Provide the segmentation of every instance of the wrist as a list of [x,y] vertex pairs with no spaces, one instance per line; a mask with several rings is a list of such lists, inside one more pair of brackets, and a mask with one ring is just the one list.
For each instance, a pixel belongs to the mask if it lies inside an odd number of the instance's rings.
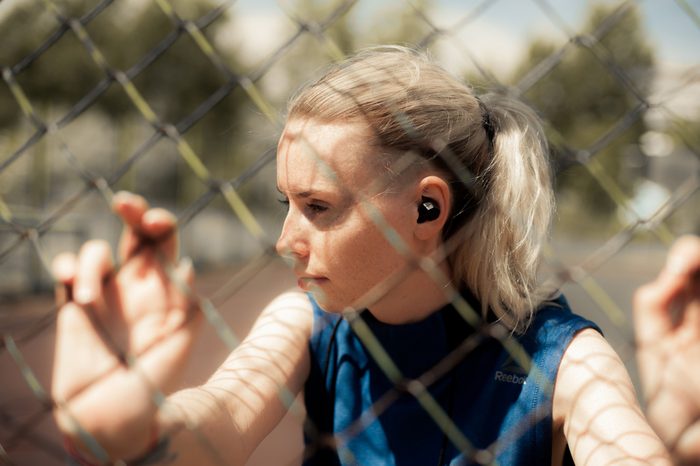
[[142,449],[142,453],[129,460],[114,461],[112,458],[107,458],[105,453],[96,440],[91,439],[91,443],[93,443],[99,448],[89,448],[78,436],[74,437],[66,435],[63,437],[65,450],[77,466],[96,466],[116,464],[132,466],[138,466],[155,464],[166,457],[169,440],[168,436],[160,437],[157,423],[154,422],[151,428],[146,447]]

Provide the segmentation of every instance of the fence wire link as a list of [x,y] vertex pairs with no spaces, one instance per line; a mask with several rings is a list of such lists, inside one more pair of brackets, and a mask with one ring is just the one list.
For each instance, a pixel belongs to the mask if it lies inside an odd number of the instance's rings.
[[[21,113],[26,138],[0,147],[0,180],[8,180],[18,165],[30,162],[41,144],[50,144],[75,177],[61,199],[54,199],[46,209],[30,210],[7,189],[0,188],[0,270],[8,270],[28,252],[45,276],[51,276],[51,239],[78,214],[97,198],[98,210],[109,211],[116,189],[163,145],[174,151],[198,184],[198,192],[177,209],[177,228],[184,231],[217,204],[254,244],[241,264],[205,292],[193,290],[164,259],[163,264],[168,281],[196,304],[227,351],[235,351],[244,336],[230,324],[228,304],[275,263],[274,237],[246,189],[264,177],[275,157],[274,143],[264,142],[233,176],[218,177],[196,139],[198,129],[223,101],[240,92],[251,115],[279,133],[284,125],[279,101],[267,91],[263,82],[280,71],[275,68],[297,60],[314,42],[322,51],[323,63],[342,60],[348,48],[334,30],[366,1],[339,0],[316,20],[308,9],[281,2],[277,14],[296,25],[288,34],[275,38],[278,45],[248,70],[223,53],[210,29],[238,12],[234,0],[212,5],[196,19],[187,19],[176,2],[156,0],[155,5],[172,28],[124,70],[114,66],[94,36],[93,24],[110,16],[118,2],[102,0],[79,17],[70,14],[62,1],[42,0],[41,4],[57,24],[47,37],[15,63],[1,63],[3,82]],[[458,36],[498,6],[499,1],[482,1],[464,9],[451,25],[440,26],[423,1],[403,0],[407,12],[428,31],[413,44],[424,50],[447,41],[492,89],[527,100],[530,92],[576,51],[592,57],[632,102],[604,131],[584,147],[573,147],[542,111],[550,138],[558,153],[560,171],[581,166],[624,215],[624,220],[592,250],[573,264],[552,246],[545,251],[551,280],[557,288],[580,289],[621,336],[616,348],[628,365],[633,365],[634,343],[627,308],[596,275],[641,236],[668,248],[678,234],[672,218],[688,206],[697,229],[698,216],[692,205],[700,186],[700,146],[668,102],[700,81],[696,72],[687,74],[675,88],[654,95],[643,90],[604,43],[605,37],[617,28],[638,5],[633,1],[622,1],[589,31],[576,31],[547,0],[533,0],[529,3],[569,39],[525,70],[515,84],[507,85]],[[59,307],[44,298],[37,310],[27,311],[22,297],[16,304],[0,295],[0,359],[4,379],[23,383],[23,393],[38,403],[21,411],[0,394],[0,464],[25,464],[26,449],[40,453],[42,464],[63,464],[63,448],[54,429],[46,428],[55,409],[68,413],[67,400],[54,400],[32,366],[37,358],[24,355],[52,333]],[[405,377],[367,324],[359,316],[362,309],[388,291],[407,271],[401,270],[371,290],[344,313],[350,325],[394,386],[343,432],[329,440],[348,464],[359,464],[346,445],[393,404],[403,392],[413,396],[467,461],[490,465],[503,445],[522,435],[529,425],[517,425],[495,444],[479,451],[427,389],[489,337],[497,338],[521,368],[533,365],[520,344],[499,332],[473,334],[430,371],[413,380]],[[654,211],[639,210],[625,186],[601,162],[599,157],[651,111],[659,112],[670,122],[666,129],[696,161],[685,177]],[[139,90],[139,82],[178,42],[188,39],[223,81],[186,114],[170,122],[159,110],[155,99]],[[104,96],[118,88],[124,102],[144,123],[144,136],[127,157],[103,173],[81,160],[70,126],[77,121],[87,121]],[[39,61],[73,40],[99,72],[99,81],[59,115],[42,113],[43,99],[33,96],[27,81]],[[362,199],[368,217],[382,230],[390,244],[440,284],[447,282],[434,261],[415,261],[385,219]],[[113,345],[119,363],[137,372],[156,406],[167,409],[167,397],[150,383],[138,362],[148,348],[137,354],[126,354]],[[227,464],[227,460],[194,422],[186,425],[215,464]],[[446,290],[459,314],[475,327],[480,315],[452,288]],[[289,387],[281,386],[277,396],[301,425],[306,416]],[[76,421],[76,431],[95,458],[108,462],[108,455],[99,443]],[[700,16],[690,2],[676,0],[675,9],[700,29]],[[546,393],[553,389],[544,377],[534,377]],[[102,328],[102,338],[111,341],[110,328]],[[465,174],[460,180],[468,186],[473,181]],[[317,157],[322,170],[332,170]],[[535,412],[526,423],[539,421]],[[189,70],[170,69],[170,73],[185,73]],[[314,426],[307,426],[307,435],[314,434]]]

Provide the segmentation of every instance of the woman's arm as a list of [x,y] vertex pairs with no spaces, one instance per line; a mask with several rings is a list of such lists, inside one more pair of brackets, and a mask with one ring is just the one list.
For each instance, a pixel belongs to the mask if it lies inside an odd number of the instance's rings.
[[[604,338],[594,329],[586,329],[577,334],[563,355],[556,381],[553,401],[554,435],[554,444],[559,446],[558,451],[561,456],[567,442],[576,465],[582,466],[629,465],[671,465],[665,447],[647,422],[638,403],[635,390],[623,363]],[[560,457],[553,460],[553,464],[560,464]]]
[[268,305],[246,339],[203,386],[175,393],[163,403],[156,401],[156,393],[170,394],[175,386],[194,341],[201,318],[192,288],[194,274],[190,263],[177,260],[177,240],[174,216],[161,209],[150,209],[144,198],[121,192],[114,198],[114,208],[126,223],[119,250],[120,267],[115,269],[110,248],[104,241],[91,241],[85,244],[77,255],[63,254],[54,261],[54,272],[58,283],[57,296],[59,303],[52,388],[57,425],[77,454],[96,464],[139,458],[153,444],[154,438],[167,439],[168,456],[181,464],[242,464],[258,443],[283,415],[287,406],[280,399],[280,394],[290,402],[301,387],[308,371],[308,343],[312,317],[309,300],[299,292],[285,293]]

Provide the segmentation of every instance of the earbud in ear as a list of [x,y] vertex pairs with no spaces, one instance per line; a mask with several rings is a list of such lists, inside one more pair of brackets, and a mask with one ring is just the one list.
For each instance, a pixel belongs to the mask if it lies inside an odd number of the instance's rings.
[[439,217],[440,213],[440,209],[438,205],[434,200],[427,197],[422,197],[419,205],[418,206],[418,216],[417,223],[423,223],[429,221],[434,221]]

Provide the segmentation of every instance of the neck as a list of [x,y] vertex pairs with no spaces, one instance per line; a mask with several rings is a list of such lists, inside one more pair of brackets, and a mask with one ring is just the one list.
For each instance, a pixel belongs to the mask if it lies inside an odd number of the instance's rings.
[[421,269],[415,270],[382,297],[369,307],[374,317],[380,321],[389,324],[405,324],[419,321],[424,319],[447,304],[450,300],[453,288],[450,284],[450,270],[445,260],[439,267],[437,275],[441,277],[438,281]]

